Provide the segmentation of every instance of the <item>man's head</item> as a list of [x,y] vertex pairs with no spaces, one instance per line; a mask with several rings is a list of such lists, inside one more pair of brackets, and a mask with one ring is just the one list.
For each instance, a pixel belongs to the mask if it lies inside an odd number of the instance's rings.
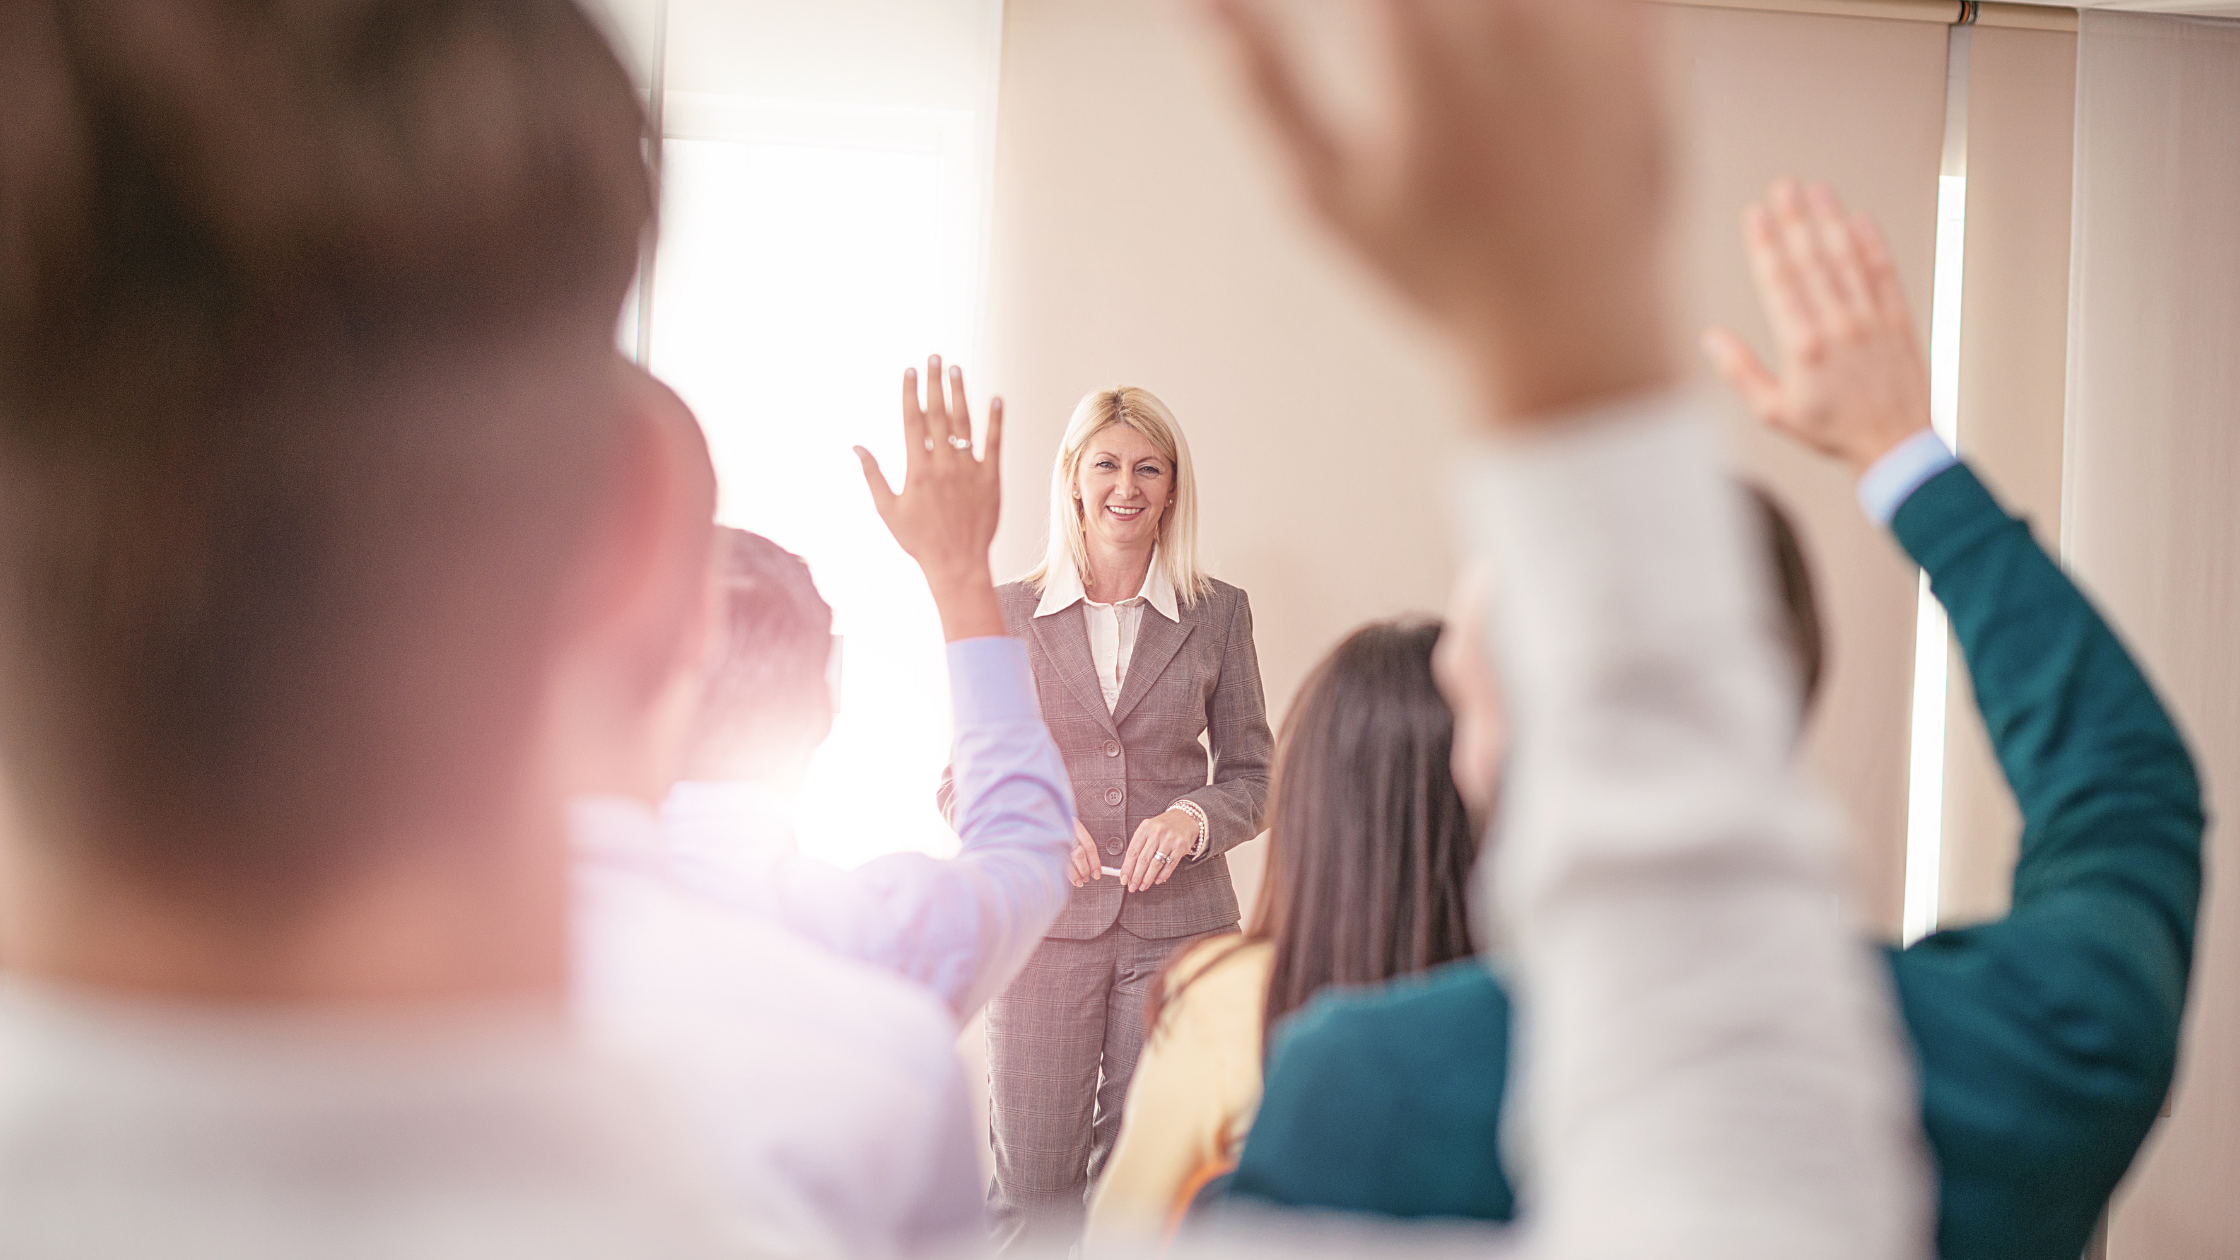
[[1777,633],[1790,657],[1795,673],[1801,725],[1813,713],[1825,667],[1825,640],[1813,581],[1798,532],[1787,512],[1771,494],[1755,482],[1743,482],[1743,488],[1752,505],[1752,515],[1759,530],[1777,604]]
[[0,395],[0,737],[34,865],[162,890],[277,924],[409,836],[446,837],[488,822],[538,790],[550,676],[570,634],[618,597],[611,577],[675,487],[654,400],[612,351],[613,327],[652,208],[636,97],[607,46],[567,0],[278,0],[28,0],[0,20]]
[[[1509,729],[1496,670],[1485,654],[1485,620],[1493,583],[1486,569],[1466,570],[1452,591],[1446,623],[1434,656],[1434,674],[1455,716],[1452,763],[1456,783],[1477,826],[1484,827],[1493,817],[1509,743]],[[1758,533],[1776,601],[1777,634],[1791,660],[1799,699],[1800,726],[1810,717],[1824,669],[1824,641],[1815,590],[1802,545],[1788,514],[1765,489],[1746,481],[1740,485],[1750,505],[1751,523]]]
[[720,561],[712,522],[718,482],[703,431],[690,409],[667,385],[638,369],[630,369],[633,387],[658,442],[640,488],[622,499],[637,511],[595,527],[611,544],[594,550],[605,560],[590,567],[590,581],[573,593],[572,650],[555,680],[556,724],[568,746],[556,750],[564,785],[571,794],[621,794],[657,804],[675,779],[702,704],[702,672],[720,633],[720,594],[709,579]]
[[716,596],[709,606],[717,627],[686,749],[684,778],[753,780],[786,790],[796,785],[814,751],[830,730],[834,708],[831,672],[834,656],[831,610],[819,593],[806,563],[760,535],[730,528],[719,528],[712,578]]

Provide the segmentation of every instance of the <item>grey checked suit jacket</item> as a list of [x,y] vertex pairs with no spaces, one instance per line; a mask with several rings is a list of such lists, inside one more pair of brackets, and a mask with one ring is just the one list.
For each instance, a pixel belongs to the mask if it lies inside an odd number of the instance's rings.
[[[1129,894],[1109,875],[1077,888],[1046,936],[1082,940],[1097,937],[1116,923],[1144,939],[1168,939],[1217,930],[1239,922],[1238,906],[1223,853],[1260,833],[1265,816],[1272,748],[1247,596],[1241,589],[1215,580],[1209,593],[1178,608],[1179,620],[1171,623],[1156,608],[1145,608],[1121,695],[1107,711],[1078,605],[1043,618],[1033,617],[1040,595],[1026,582],[1008,583],[998,589],[1007,628],[1026,642],[1043,717],[1067,764],[1081,821],[1098,844],[1104,865],[1118,866],[1137,825],[1187,798],[1203,810],[1209,823],[1206,856],[1183,864],[1165,884]],[[945,814],[951,802],[945,780],[940,798]]]

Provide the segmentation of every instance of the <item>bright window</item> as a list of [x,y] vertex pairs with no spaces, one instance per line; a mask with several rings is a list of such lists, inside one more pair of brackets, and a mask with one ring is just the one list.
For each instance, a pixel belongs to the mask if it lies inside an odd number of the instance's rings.
[[766,535],[808,561],[842,636],[842,702],[834,730],[813,767],[796,815],[803,851],[849,865],[894,849],[951,852],[956,842],[931,803],[948,750],[947,680],[938,621],[917,569],[888,536],[873,510],[850,446],[869,447],[897,482],[904,464],[898,426],[901,370],[937,351],[966,366],[978,416],[988,382],[969,378],[977,357],[980,144],[972,112],[776,103],[672,92],[666,95],[662,228],[654,274],[649,366],[689,402],[706,428],[720,481],[719,520]]

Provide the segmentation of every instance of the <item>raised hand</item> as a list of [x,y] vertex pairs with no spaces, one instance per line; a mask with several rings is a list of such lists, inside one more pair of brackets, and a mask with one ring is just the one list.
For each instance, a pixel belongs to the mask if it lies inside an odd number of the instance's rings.
[[1804,189],[1791,179],[1773,184],[1766,201],[1749,205],[1744,214],[1745,235],[1754,280],[1772,326],[1782,368],[1777,378],[1735,332],[1715,327],[1704,336],[1704,349],[1725,378],[1765,422],[1862,473],[1887,452],[1930,424],[1930,381],[1903,292],[1882,235],[1868,215],[1849,215],[1825,185]]
[[945,390],[941,361],[935,355],[928,360],[921,406],[918,375],[913,368],[904,373],[903,420],[906,454],[905,484],[900,494],[892,490],[875,458],[861,446],[855,448],[877,511],[899,544],[919,564],[932,590],[948,641],[1006,634],[993,584],[988,555],[1000,514],[1000,458],[1003,410],[1001,398],[991,400],[981,459],[972,454],[971,423],[961,368],[949,367]]
[[1203,0],[1227,35],[1244,79],[1275,134],[1309,203],[1342,239],[1457,342],[1481,374],[1497,426],[1668,383],[1675,377],[1660,260],[1665,203],[1665,143],[1643,12],[1635,0],[1376,0],[1394,60],[1393,130],[1372,140],[1338,135],[1312,105],[1264,0]]

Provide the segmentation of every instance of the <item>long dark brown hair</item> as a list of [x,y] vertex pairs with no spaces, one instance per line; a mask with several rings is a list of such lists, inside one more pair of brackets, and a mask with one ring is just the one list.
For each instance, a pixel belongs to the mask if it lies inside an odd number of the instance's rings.
[[[1308,675],[1283,725],[1272,786],[1268,861],[1253,922],[1233,948],[1267,940],[1275,949],[1262,1034],[1326,986],[1370,984],[1421,971],[1471,953],[1465,894],[1477,844],[1452,776],[1453,715],[1434,683],[1431,657],[1442,626],[1428,619],[1371,624],[1349,635]],[[1155,1028],[1170,985],[1164,976],[1153,988],[1147,1026]]]

